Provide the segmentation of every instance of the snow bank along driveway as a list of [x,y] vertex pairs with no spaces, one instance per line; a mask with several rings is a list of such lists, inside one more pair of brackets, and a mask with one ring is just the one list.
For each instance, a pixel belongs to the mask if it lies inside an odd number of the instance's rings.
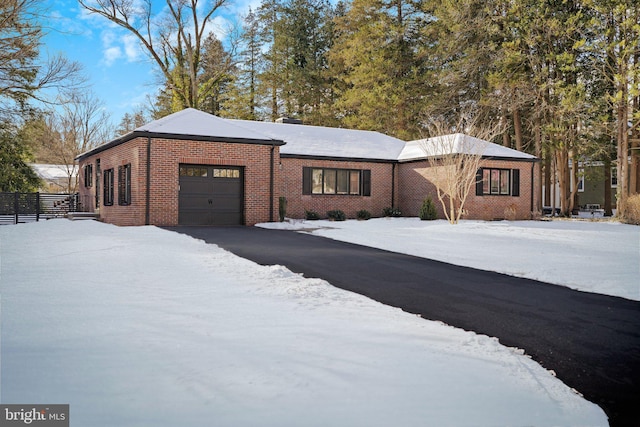
[[607,426],[606,417],[601,409],[585,400],[516,349],[504,348],[494,339],[431,322],[334,287],[318,279],[305,279],[279,266],[263,267],[187,236],[150,227],[120,228],[91,221],[55,220],[0,228],[0,286],[2,307],[1,366],[2,403],[70,403],[71,426],[398,426],[421,425],[446,426]]

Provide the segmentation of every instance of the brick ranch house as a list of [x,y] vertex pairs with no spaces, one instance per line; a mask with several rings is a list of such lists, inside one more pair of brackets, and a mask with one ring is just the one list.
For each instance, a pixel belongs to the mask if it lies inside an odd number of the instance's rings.
[[[279,196],[287,197],[287,217],[303,218],[307,209],[324,215],[328,210],[340,209],[353,219],[359,210],[367,210],[375,216],[380,216],[385,208],[396,207],[406,216],[417,216],[423,200],[430,194],[436,202],[434,186],[428,181],[428,163],[424,150],[417,149],[426,141],[407,142],[376,132],[310,126],[289,122],[273,123],[223,119],[194,109],[186,109],[145,125],[128,134],[97,147],[78,156],[80,171],[80,196],[85,210],[97,213],[102,221],[119,225],[250,225],[277,220]],[[464,141],[483,142],[485,163],[478,176],[484,177],[467,199],[465,219],[530,219],[538,204],[536,157],[462,135],[454,135]]]

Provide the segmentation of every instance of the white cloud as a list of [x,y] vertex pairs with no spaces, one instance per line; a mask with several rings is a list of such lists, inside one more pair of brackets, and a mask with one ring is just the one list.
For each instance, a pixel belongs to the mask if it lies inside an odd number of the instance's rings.
[[229,28],[232,26],[232,22],[221,16],[215,16],[212,20],[208,21],[204,32],[205,38],[210,32],[214,33],[219,40],[223,40],[227,37]]
[[137,38],[131,34],[126,34],[122,35],[123,31],[104,30],[101,34],[101,38],[103,50],[103,64],[109,66],[113,65],[115,61],[122,59],[126,59],[127,62],[135,62],[143,55]]
[[122,51],[119,46],[114,46],[108,48],[104,50],[103,59],[103,63],[108,67],[112,65],[116,60],[121,58],[123,56]]
[[103,51],[103,55],[102,64],[108,67],[112,66],[114,62],[123,56],[122,51],[120,47],[114,44],[117,38],[115,32],[110,30],[103,30],[100,35]]
[[123,36],[122,41],[124,46],[124,50],[127,60],[131,62],[138,60],[142,55],[142,51],[140,45],[139,39],[135,36],[131,34]]
[[101,36],[103,47],[107,48],[112,47],[113,44],[116,39],[116,35],[113,31],[109,30],[104,30],[106,31],[102,31]]
[[237,0],[227,6],[226,7],[228,13],[235,16],[236,19],[240,20],[244,18],[248,13],[250,8],[254,12],[259,8],[262,2],[261,0]]

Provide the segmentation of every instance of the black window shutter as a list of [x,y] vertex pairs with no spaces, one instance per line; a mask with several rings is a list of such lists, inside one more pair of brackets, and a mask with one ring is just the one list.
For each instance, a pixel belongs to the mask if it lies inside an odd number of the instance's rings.
[[125,177],[124,172],[125,170],[123,166],[119,166],[118,169],[118,201],[119,205],[123,205],[125,202]]
[[361,184],[362,186],[361,191],[362,189],[361,194],[364,196],[370,196],[371,194],[371,171],[369,170],[363,170],[362,173],[362,179]]
[[103,188],[104,204],[105,206],[109,206],[113,205],[114,189],[114,169],[109,169],[104,172],[104,190]]
[[477,171],[476,176],[476,196],[482,196],[483,194],[483,169],[481,168]]
[[303,167],[303,175],[302,194],[304,195],[308,195],[312,194],[312,168],[308,167]]
[[125,191],[125,202],[127,205],[131,204],[131,164],[128,164],[125,169],[125,178],[126,182]]
[[512,172],[512,196],[520,196],[520,178],[519,169],[513,169]]

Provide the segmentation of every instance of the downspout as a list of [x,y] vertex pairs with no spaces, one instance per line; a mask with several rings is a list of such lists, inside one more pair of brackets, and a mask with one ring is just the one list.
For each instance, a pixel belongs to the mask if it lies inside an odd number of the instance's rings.
[[272,222],[274,221],[274,187],[275,183],[274,172],[274,160],[275,144],[272,144],[270,152],[270,194],[269,192],[270,202],[269,221]]
[[147,150],[146,179],[146,194],[145,217],[145,225],[150,225],[150,190],[151,180],[150,176],[151,170],[151,137],[148,137],[147,142]]
[[532,160],[531,165],[531,174],[530,195],[530,215],[531,219],[534,219],[534,195],[536,192],[534,186],[534,170],[536,162]]
[[392,163],[392,184],[391,201],[391,205],[390,205],[393,209],[397,208],[395,205],[395,178],[396,166],[396,162]]

